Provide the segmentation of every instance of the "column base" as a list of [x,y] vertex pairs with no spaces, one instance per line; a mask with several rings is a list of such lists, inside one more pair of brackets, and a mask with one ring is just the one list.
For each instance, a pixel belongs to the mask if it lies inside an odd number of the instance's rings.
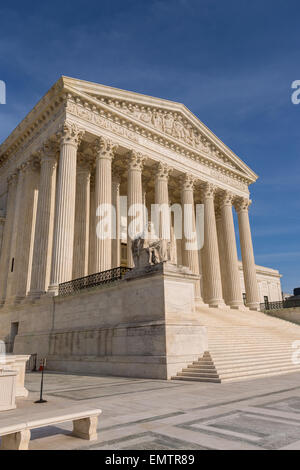
[[230,309],[234,310],[243,311],[249,311],[249,308],[243,304],[242,305],[238,304],[240,305],[230,305]]
[[57,296],[59,292],[59,285],[55,285],[53,284],[51,285],[50,285],[47,292],[46,293],[47,296]]
[[195,297],[195,305],[196,309],[198,307],[208,307],[209,305],[205,303],[201,297]]
[[225,301],[219,300],[210,300],[212,301],[208,301],[209,308],[217,308],[225,310],[229,310],[230,307],[223,302]]
[[27,299],[31,301],[34,301],[40,299],[40,297],[46,294],[46,292],[44,291],[30,291],[27,296]]
[[246,305],[250,310],[255,311],[259,311],[259,304],[258,302],[255,302],[251,303],[247,303]]

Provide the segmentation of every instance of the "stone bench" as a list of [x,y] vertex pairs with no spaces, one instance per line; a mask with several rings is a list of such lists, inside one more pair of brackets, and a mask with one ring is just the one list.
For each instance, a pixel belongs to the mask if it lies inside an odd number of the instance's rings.
[[[31,434],[31,429],[55,425],[65,422],[73,421],[73,430],[72,435],[79,438],[89,440],[97,440],[97,430],[98,416],[103,412],[99,409],[95,409],[77,406],[69,408],[48,410],[41,411],[40,408],[36,420],[34,416],[30,419],[26,419],[30,414],[29,410],[23,409],[24,413],[18,413],[17,417],[12,416],[7,416],[3,419],[1,414],[0,424],[1,450],[28,450]],[[35,409],[32,415],[37,414]]]

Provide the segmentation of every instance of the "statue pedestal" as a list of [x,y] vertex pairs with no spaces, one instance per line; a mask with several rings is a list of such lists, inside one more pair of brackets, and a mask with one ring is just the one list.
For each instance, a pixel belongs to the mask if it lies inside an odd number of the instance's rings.
[[[206,328],[199,323],[195,307],[195,282],[199,282],[199,276],[195,275],[186,267],[179,267],[169,262],[164,262],[159,264],[137,268],[126,274],[124,279],[128,284],[128,295],[135,301],[134,312],[135,325],[129,323],[122,325],[126,330],[126,342],[131,354],[143,356],[148,356],[148,364],[143,364],[145,376],[153,377],[151,358],[156,365],[156,378],[170,378],[189,363],[199,359],[208,348]],[[128,335],[128,329],[137,328],[133,336]],[[152,317],[152,321],[148,321],[143,324],[139,323],[146,317]],[[159,356],[159,364],[156,363]]]

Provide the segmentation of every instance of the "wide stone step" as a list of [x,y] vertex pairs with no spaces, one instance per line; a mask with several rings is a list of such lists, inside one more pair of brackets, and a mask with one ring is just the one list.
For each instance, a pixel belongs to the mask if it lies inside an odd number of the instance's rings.
[[213,361],[226,359],[238,357],[242,358],[255,357],[275,357],[283,355],[284,357],[291,356],[295,350],[291,349],[290,350],[284,349],[285,350],[265,351],[261,350],[247,351],[228,351],[218,352],[212,351],[210,354],[211,358]]
[[258,372],[250,371],[243,371],[236,374],[232,373],[224,374],[212,374],[204,373],[200,374],[192,373],[178,373],[181,374],[171,379],[191,380],[205,382],[217,382],[217,383],[258,378],[259,377],[271,376],[278,375],[300,371],[300,369],[290,368],[275,368],[273,369],[264,369]]
[[202,377],[183,376],[175,376],[170,379],[175,380],[180,380],[191,381],[202,382],[221,383],[221,380],[217,378],[212,378],[206,377],[200,378]]
[[189,372],[191,371],[199,373],[212,372],[216,372],[221,374],[226,373],[246,371],[256,370],[260,370],[268,368],[283,368],[290,367],[288,368],[294,367],[300,371],[300,365],[295,365],[287,362],[281,361],[283,362],[276,362],[254,363],[244,364],[242,363],[238,365],[233,367],[232,364],[227,366],[206,368],[201,365],[201,362],[198,366],[196,365],[190,365],[186,368],[183,369],[183,372]]

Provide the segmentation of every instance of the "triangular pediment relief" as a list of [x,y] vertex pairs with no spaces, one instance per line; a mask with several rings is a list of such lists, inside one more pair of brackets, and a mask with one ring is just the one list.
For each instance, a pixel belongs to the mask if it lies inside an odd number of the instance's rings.
[[150,130],[154,131],[177,144],[186,146],[192,151],[239,172],[252,181],[257,180],[257,175],[218,138],[187,108],[183,104],[101,85],[70,78],[63,77],[64,85],[78,92],[79,94],[97,101],[107,109],[111,110]]

